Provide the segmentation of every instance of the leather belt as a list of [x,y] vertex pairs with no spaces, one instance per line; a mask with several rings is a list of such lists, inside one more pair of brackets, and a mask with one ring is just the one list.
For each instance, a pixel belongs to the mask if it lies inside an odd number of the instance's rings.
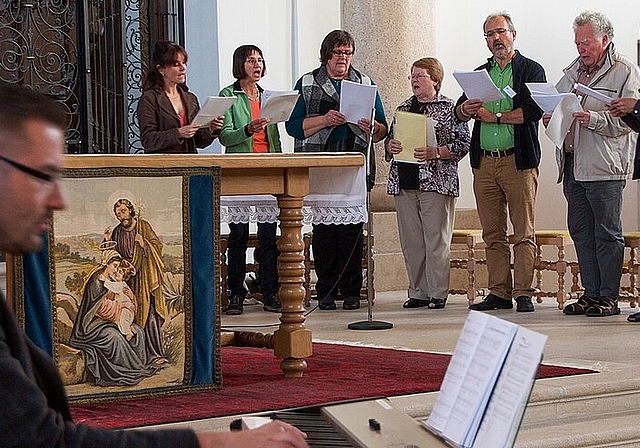
[[513,155],[515,151],[513,147],[508,149],[502,150],[483,150],[483,154],[488,157],[497,158],[505,157],[508,156]]

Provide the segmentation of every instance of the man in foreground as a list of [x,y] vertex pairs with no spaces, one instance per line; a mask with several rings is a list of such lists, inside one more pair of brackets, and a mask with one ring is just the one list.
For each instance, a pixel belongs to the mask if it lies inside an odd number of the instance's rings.
[[[307,447],[304,433],[285,423],[276,421],[255,430],[232,433],[195,432],[187,429],[145,431],[121,431],[96,428],[73,422],[62,382],[54,362],[27,338],[0,293],[0,396],[3,402],[0,412],[0,432],[3,448],[73,447],[171,448],[260,447]],[[58,104],[24,87],[0,83],[0,192],[0,252],[20,254],[38,250],[42,243],[42,233],[47,229],[51,213],[66,207],[59,180],[63,165],[65,113]]]

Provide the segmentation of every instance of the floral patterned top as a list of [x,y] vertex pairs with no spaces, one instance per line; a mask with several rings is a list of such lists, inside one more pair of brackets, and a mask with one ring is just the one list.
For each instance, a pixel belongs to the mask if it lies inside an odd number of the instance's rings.
[[[451,159],[440,159],[430,160],[424,163],[417,164],[420,191],[431,191],[450,196],[459,196],[458,162],[469,152],[470,135],[467,123],[459,120],[455,115],[454,110],[455,102],[451,99],[438,93],[434,101],[426,103],[420,103],[414,95],[400,104],[396,110],[425,114],[436,121],[435,128],[436,139],[439,146],[447,146],[451,154]],[[394,160],[391,164],[387,186],[387,193],[393,195],[398,194],[400,190],[400,182],[398,164],[406,162],[398,162]],[[385,141],[385,145],[394,135],[395,118],[391,125],[389,133]],[[385,157],[387,161],[393,160],[393,156],[385,151]]]

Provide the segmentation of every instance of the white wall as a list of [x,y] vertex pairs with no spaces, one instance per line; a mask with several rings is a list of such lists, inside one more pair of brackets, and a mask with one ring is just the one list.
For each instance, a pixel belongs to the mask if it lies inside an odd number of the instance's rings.
[[[210,95],[217,95],[222,88],[234,82],[232,71],[232,56],[235,49],[242,44],[253,44],[262,49],[267,65],[267,74],[260,83],[262,87],[272,90],[291,90],[299,76],[319,65],[319,50],[321,41],[328,32],[341,26],[340,0],[218,0],[207,2],[185,2],[187,27],[186,45],[190,56],[188,77],[188,84],[201,100]],[[291,151],[294,144],[281,123],[280,132],[284,150]],[[209,151],[220,152],[220,144],[214,143]],[[198,58],[204,58],[209,62],[201,63]]]
[[[471,70],[478,66],[491,56],[482,35],[482,25],[487,15],[500,10],[507,10],[511,15],[517,31],[516,46],[524,55],[537,61],[545,67],[548,80],[555,83],[562,76],[562,69],[577,56],[573,38],[572,23],[575,16],[585,9],[600,11],[608,16],[614,23],[615,33],[614,41],[618,51],[635,60],[640,29],[640,2],[633,0],[604,1],[600,0],[540,0],[536,2],[485,0],[481,2],[469,2],[465,0],[441,0],[436,3],[436,21],[438,25],[436,37],[437,56],[448,72],[441,92],[457,100],[461,92],[451,73],[454,69]],[[541,131],[542,155],[536,222],[536,226],[541,229],[558,229],[566,227],[566,206],[560,185],[556,184],[557,172],[553,145]],[[624,225],[626,231],[638,231],[638,183],[629,181],[625,192]],[[472,177],[468,162],[461,164],[463,190],[458,204],[458,208],[475,208],[472,187]]]
[[[290,90],[301,74],[318,66],[319,49],[322,38],[332,29],[340,28],[341,0],[212,0],[205,2],[186,2],[187,35],[186,45],[190,55],[188,85],[201,99],[217,94],[221,88],[233,82],[231,70],[233,50],[240,45],[253,42],[263,50],[269,72],[260,84],[267,89]],[[635,60],[640,32],[640,2],[636,0],[540,0],[536,2],[485,0],[478,2],[463,0],[437,0],[436,5],[436,56],[442,61],[447,73],[442,92],[455,99],[462,93],[450,73],[455,69],[473,69],[485,61],[490,55],[482,35],[482,23],[488,14],[505,9],[511,13],[517,30],[516,46],[524,55],[537,61],[545,67],[549,82],[555,82],[561,77],[562,69],[577,56],[573,42],[572,21],[579,12],[585,9],[601,11],[612,19],[615,27],[615,44],[620,52]],[[557,174],[553,145],[541,131],[542,155],[536,223],[539,229],[558,229],[566,227],[566,206],[560,186],[555,183]],[[639,230],[638,182],[630,181],[625,191],[624,224],[627,231]],[[466,159],[460,164],[462,189],[457,208],[475,208],[471,171]],[[291,150],[292,142],[282,127],[281,134],[285,150]],[[219,152],[221,147],[216,143],[208,150]],[[391,22],[380,26],[397,26]],[[403,32],[419,32],[419,30],[407,30]],[[414,59],[407,57],[407,65]]]

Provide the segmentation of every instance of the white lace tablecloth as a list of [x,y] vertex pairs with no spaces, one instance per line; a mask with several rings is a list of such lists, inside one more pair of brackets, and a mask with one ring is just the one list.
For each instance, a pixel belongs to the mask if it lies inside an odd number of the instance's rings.
[[[368,214],[366,208],[366,175],[365,166],[360,167],[316,167],[310,168],[309,176],[310,192],[304,199],[303,206],[303,224],[343,224],[366,223],[368,219]],[[221,222],[226,223],[235,223],[276,222],[279,212],[276,198],[271,195],[248,195],[246,196],[221,196]]]

